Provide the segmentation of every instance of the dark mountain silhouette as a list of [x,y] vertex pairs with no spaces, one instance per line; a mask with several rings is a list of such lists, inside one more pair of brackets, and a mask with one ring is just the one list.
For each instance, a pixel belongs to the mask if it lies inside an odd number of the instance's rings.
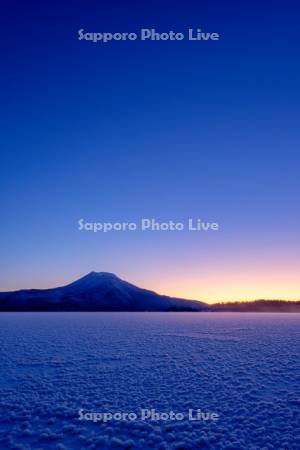
[[197,301],[174,298],[158,294],[152,291],[142,289],[122,280],[113,274],[104,272],[92,272],[74,282],[65,286],[51,289],[34,289],[0,293],[0,311],[117,311],[201,311],[207,309],[207,304]]
[[300,312],[300,301],[266,300],[259,300],[247,302],[236,302],[209,304],[195,300],[189,300],[160,295],[152,291],[141,288],[122,280],[112,273],[102,272],[92,272],[66,286],[49,289],[33,289],[10,292],[0,292],[0,312],[11,311],[109,311],[191,311],[226,312]]

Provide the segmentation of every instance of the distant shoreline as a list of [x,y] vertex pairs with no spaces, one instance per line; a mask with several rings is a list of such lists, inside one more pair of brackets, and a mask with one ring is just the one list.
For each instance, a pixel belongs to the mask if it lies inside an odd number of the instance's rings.
[[197,300],[192,300],[161,295],[153,291],[141,288],[121,279],[113,273],[93,271],[69,284],[61,287],[46,289],[32,289],[9,292],[0,292],[0,312],[220,312],[267,313],[271,312],[278,313],[300,313],[300,301],[282,300],[268,300],[262,299],[251,301],[240,301],[210,304]]

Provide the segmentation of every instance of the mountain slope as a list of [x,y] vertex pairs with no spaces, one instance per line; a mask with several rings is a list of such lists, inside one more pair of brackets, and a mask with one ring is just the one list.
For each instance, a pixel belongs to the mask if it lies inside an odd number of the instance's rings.
[[50,289],[40,289],[24,290],[0,293],[0,311],[200,311],[207,310],[207,305],[201,302],[176,298],[160,295],[152,291],[140,288],[120,279],[114,274],[103,272],[92,272],[66,286]]

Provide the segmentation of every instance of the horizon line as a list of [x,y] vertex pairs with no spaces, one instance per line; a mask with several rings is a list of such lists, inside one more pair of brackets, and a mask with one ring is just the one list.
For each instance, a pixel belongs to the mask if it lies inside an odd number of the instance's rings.
[[150,288],[141,287],[131,282],[119,277],[119,276],[112,272],[91,270],[83,275],[70,281],[66,281],[64,284],[60,284],[56,286],[49,287],[31,288],[21,288],[5,290],[0,289],[0,293],[11,293],[20,291],[41,290],[46,290],[62,288],[82,279],[90,275],[94,274],[103,275],[103,274],[113,276],[119,279],[124,282],[131,284],[142,289],[154,292],[159,295],[165,296],[173,298],[180,298],[189,301],[196,301],[205,303],[210,304],[221,304],[242,303],[246,303],[262,301],[275,302],[289,302],[294,303],[300,301],[300,297],[295,299],[279,298],[267,298],[263,296],[253,297],[253,298],[225,300],[219,299],[203,299],[191,297],[185,297],[164,293],[159,292]]

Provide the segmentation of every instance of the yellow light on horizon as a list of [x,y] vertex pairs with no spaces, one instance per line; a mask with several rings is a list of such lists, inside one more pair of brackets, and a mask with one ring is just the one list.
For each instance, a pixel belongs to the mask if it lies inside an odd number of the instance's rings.
[[300,295],[299,278],[295,276],[283,276],[280,278],[275,275],[271,277],[262,277],[251,275],[253,276],[236,276],[235,280],[230,277],[217,277],[198,281],[189,279],[187,280],[165,281],[161,281],[155,291],[172,296],[202,301],[209,303],[237,301],[248,301],[261,299],[278,300],[286,300],[295,301],[300,300]]

